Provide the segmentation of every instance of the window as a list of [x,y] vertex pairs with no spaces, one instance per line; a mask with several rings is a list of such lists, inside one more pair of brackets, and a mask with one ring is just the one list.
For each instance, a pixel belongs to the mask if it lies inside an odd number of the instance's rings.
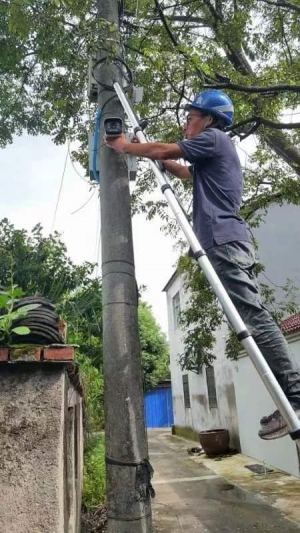
[[202,375],[203,373],[203,364],[199,362],[202,361],[203,357],[202,356],[202,352],[198,352],[194,347],[190,347],[186,348],[183,355],[181,359],[186,363],[188,362],[189,366],[189,370],[190,370],[197,374]]
[[216,408],[218,407],[217,400],[216,385],[215,380],[214,367],[210,366],[206,368],[206,377],[207,381],[208,397],[209,406],[212,410],[212,408]]
[[172,303],[173,301],[173,317],[174,329],[178,329],[180,324],[180,311],[181,313],[180,304],[180,295],[179,291],[178,291],[173,298]]
[[186,374],[182,376],[183,388],[184,400],[184,404],[185,408],[189,408],[191,407],[190,402],[189,380],[189,378],[188,374]]

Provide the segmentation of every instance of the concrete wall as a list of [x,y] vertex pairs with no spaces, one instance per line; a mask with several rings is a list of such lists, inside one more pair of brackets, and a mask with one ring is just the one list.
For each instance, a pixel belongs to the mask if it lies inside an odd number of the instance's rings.
[[[237,403],[237,410],[239,426],[239,433],[242,453],[300,478],[299,469],[299,465],[296,445],[292,441],[289,436],[273,441],[264,441],[258,437],[257,433],[260,427],[259,422],[260,418],[273,412],[277,408],[259,377],[251,361],[245,353],[238,361],[234,363],[234,381]],[[287,337],[294,360],[300,367],[300,333],[295,334],[291,334]]]
[[71,383],[64,363],[48,363],[2,363],[0,367],[0,505],[0,532],[8,533],[79,533],[80,528],[81,485],[82,473],[82,404],[80,396]]
[[[189,295],[184,291],[183,280],[180,276],[176,276],[167,291],[170,355],[170,368],[171,372],[174,418],[174,422],[176,426],[193,428],[197,432],[208,429],[224,428],[229,429],[231,440],[231,447],[239,449],[239,444],[236,405],[233,377],[233,365],[226,357],[224,339],[227,329],[226,324],[217,332],[214,352],[217,358],[214,364],[218,408],[209,408],[207,384],[205,368],[202,369],[202,373],[198,374],[191,372],[181,371],[178,361],[179,355],[184,352],[183,332],[175,326],[173,318],[173,298],[178,291],[180,292],[181,310],[187,305]],[[189,377],[190,400],[191,408],[185,408],[184,403],[182,375],[187,373]]]

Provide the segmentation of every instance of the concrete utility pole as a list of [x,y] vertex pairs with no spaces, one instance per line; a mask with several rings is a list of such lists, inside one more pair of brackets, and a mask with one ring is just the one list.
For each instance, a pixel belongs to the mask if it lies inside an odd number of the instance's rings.
[[[144,420],[143,391],[141,359],[138,326],[138,296],[135,275],[128,173],[125,159],[103,144],[103,119],[109,117],[123,117],[123,109],[115,93],[99,84],[98,104],[102,112],[102,121],[99,144],[99,155],[102,239],[103,320],[103,352],[104,356],[106,471],[108,522],[108,533],[150,533],[152,529],[150,493],[151,489],[148,458],[148,448]],[[118,53],[114,48],[113,56],[121,55],[118,31],[119,27],[118,0],[98,0],[97,13],[99,18],[114,24],[116,29],[115,33],[107,32],[107,43],[114,37],[117,42]],[[113,77],[122,83],[120,70],[115,64],[103,62],[95,71],[97,80],[112,87]],[[108,56],[108,50],[100,50],[100,59]]]

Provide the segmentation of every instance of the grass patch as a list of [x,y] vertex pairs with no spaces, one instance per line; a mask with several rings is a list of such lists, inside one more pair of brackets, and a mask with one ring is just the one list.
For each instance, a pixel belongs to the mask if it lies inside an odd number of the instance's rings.
[[192,429],[193,428],[187,427],[173,426],[173,434],[183,437],[186,439],[199,442],[199,433]]
[[104,504],[106,497],[105,474],[105,457],[104,434],[99,435],[87,438],[85,447],[84,458],[83,481],[83,504],[86,509],[90,509]]

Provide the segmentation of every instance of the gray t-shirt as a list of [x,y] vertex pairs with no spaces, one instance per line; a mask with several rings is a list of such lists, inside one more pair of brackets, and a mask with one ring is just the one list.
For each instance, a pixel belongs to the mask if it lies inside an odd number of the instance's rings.
[[214,128],[208,128],[190,140],[179,141],[178,143],[184,154],[184,158],[191,163],[190,171],[193,177],[193,222],[194,230],[202,246],[206,250],[214,246],[236,241],[251,241],[246,223],[238,215],[242,198],[243,179],[241,165],[235,148],[230,138],[223,132]]

